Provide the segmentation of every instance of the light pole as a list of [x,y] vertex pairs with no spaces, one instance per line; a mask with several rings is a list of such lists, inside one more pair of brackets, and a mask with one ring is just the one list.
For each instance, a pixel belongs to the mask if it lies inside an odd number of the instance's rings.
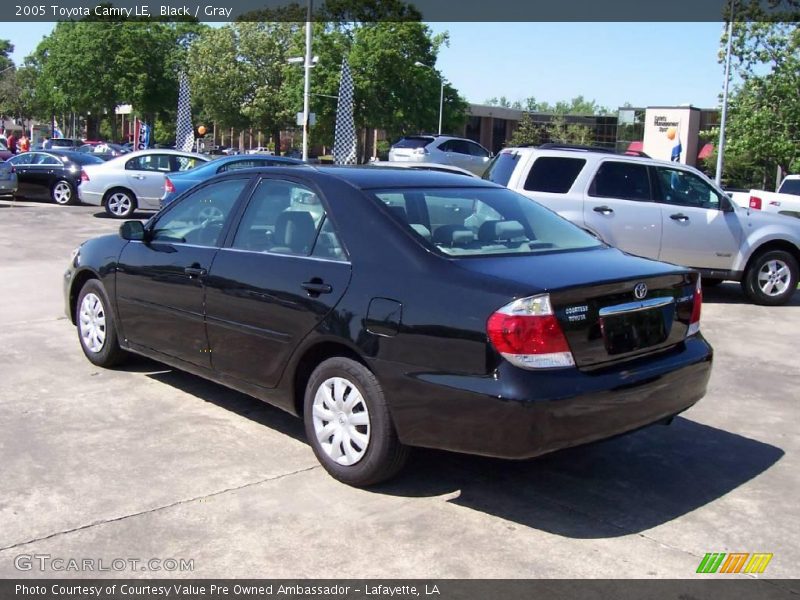
[[312,66],[312,57],[311,53],[312,39],[312,0],[308,0],[307,18],[306,27],[306,40],[304,68],[304,103],[303,126],[303,140],[302,157],[303,161],[308,161],[308,137],[310,104],[310,70]]
[[731,56],[733,29],[734,3],[730,1],[730,11],[728,27],[728,35],[726,51],[724,83],[719,137],[715,179],[716,185],[721,186],[722,173],[724,164],[724,157],[725,133],[727,114]]
[[415,66],[429,69],[435,73],[440,79],[440,94],[439,113],[438,132],[441,136],[442,131],[443,111],[443,103],[444,87],[445,81],[443,77],[437,73],[435,69],[431,66],[425,64],[417,60],[414,64]]

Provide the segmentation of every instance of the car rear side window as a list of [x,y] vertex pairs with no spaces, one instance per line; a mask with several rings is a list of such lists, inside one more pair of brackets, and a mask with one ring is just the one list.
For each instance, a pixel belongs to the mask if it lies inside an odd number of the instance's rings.
[[433,140],[433,138],[425,137],[403,137],[392,146],[395,148],[414,149],[424,147],[431,143]]
[[594,197],[613,198],[626,200],[651,201],[650,185],[647,167],[644,165],[626,162],[608,161],[602,163],[589,189],[589,195]]
[[453,257],[476,257],[503,254],[529,254],[593,248],[601,245],[597,240],[566,220],[526,197],[507,189],[493,188],[480,188],[385,189],[375,192],[375,199],[383,204],[398,226],[408,229],[421,243],[434,250]]
[[483,176],[483,178],[499,185],[507,186],[520,158],[520,153],[509,150],[499,152],[491,162]]
[[551,193],[564,194],[570,190],[578,175],[587,162],[583,159],[560,157],[538,157],[532,166],[524,185],[525,190]]

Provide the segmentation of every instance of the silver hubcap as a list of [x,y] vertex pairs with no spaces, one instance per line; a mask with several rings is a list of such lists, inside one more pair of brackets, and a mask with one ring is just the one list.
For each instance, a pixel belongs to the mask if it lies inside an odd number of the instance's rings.
[[83,299],[80,307],[79,316],[79,328],[81,337],[86,348],[93,353],[97,353],[102,351],[106,337],[106,318],[103,304],[98,296],[93,293],[88,293]]
[[362,459],[369,445],[371,428],[368,409],[363,397],[353,383],[344,378],[332,377],[323,382],[317,390],[313,404],[313,423],[315,434],[324,453],[339,465],[348,466],[354,465]]
[[116,215],[123,216],[129,213],[132,207],[132,200],[127,194],[118,192],[111,195],[107,202],[107,206],[110,212]]
[[69,202],[71,198],[72,194],[70,186],[65,182],[61,181],[56,184],[53,190],[53,198],[56,203],[61,204],[65,204]]
[[779,260],[771,260],[764,264],[759,271],[758,276],[758,283],[762,292],[768,296],[774,297],[783,294],[787,289],[790,283],[791,277],[791,273],[787,264]]
[[204,208],[200,211],[198,216],[203,220],[209,220],[213,221],[218,220],[224,220],[224,215],[220,209],[216,207],[210,206]]

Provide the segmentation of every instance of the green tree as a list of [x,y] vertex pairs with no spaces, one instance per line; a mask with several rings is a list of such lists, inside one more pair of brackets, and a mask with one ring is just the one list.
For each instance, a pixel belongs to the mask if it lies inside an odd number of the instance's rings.
[[534,122],[532,116],[529,112],[525,112],[521,118],[509,141],[509,146],[539,145],[547,141],[547,131],[541,124]]

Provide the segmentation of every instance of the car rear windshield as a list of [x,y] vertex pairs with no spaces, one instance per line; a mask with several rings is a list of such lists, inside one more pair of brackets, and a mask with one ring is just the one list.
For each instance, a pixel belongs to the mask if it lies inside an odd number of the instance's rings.
[[414,149],[427,146],[429,144],[433,141],[433,138],[427,137],[404,137],[397,142],[392,146],[395,148],[401,148]]
[[102,158],[86,153],[74,152],[64,156],[63,160],[69,159],[81,165],[101,164],[105,162]]
[[586,249],[601,246],[600,242],[579,228],[532,200],[508,189],[488,188],[405,188],[374,191],[375,199],[383,203],[397,223],[408,230],[429,249],[454,257],[475,257],[508,254],[530,255],[538,253]]
[[795,195],[800,195],[800,179],[786,179],[782,184],[779,189],[779,193],[783,193]]
[[507,186],[511,176],[517,164],[521,154],[510,150],[506,150],[499,153],[491,162],[484,173],[483,178],[499,185]]

